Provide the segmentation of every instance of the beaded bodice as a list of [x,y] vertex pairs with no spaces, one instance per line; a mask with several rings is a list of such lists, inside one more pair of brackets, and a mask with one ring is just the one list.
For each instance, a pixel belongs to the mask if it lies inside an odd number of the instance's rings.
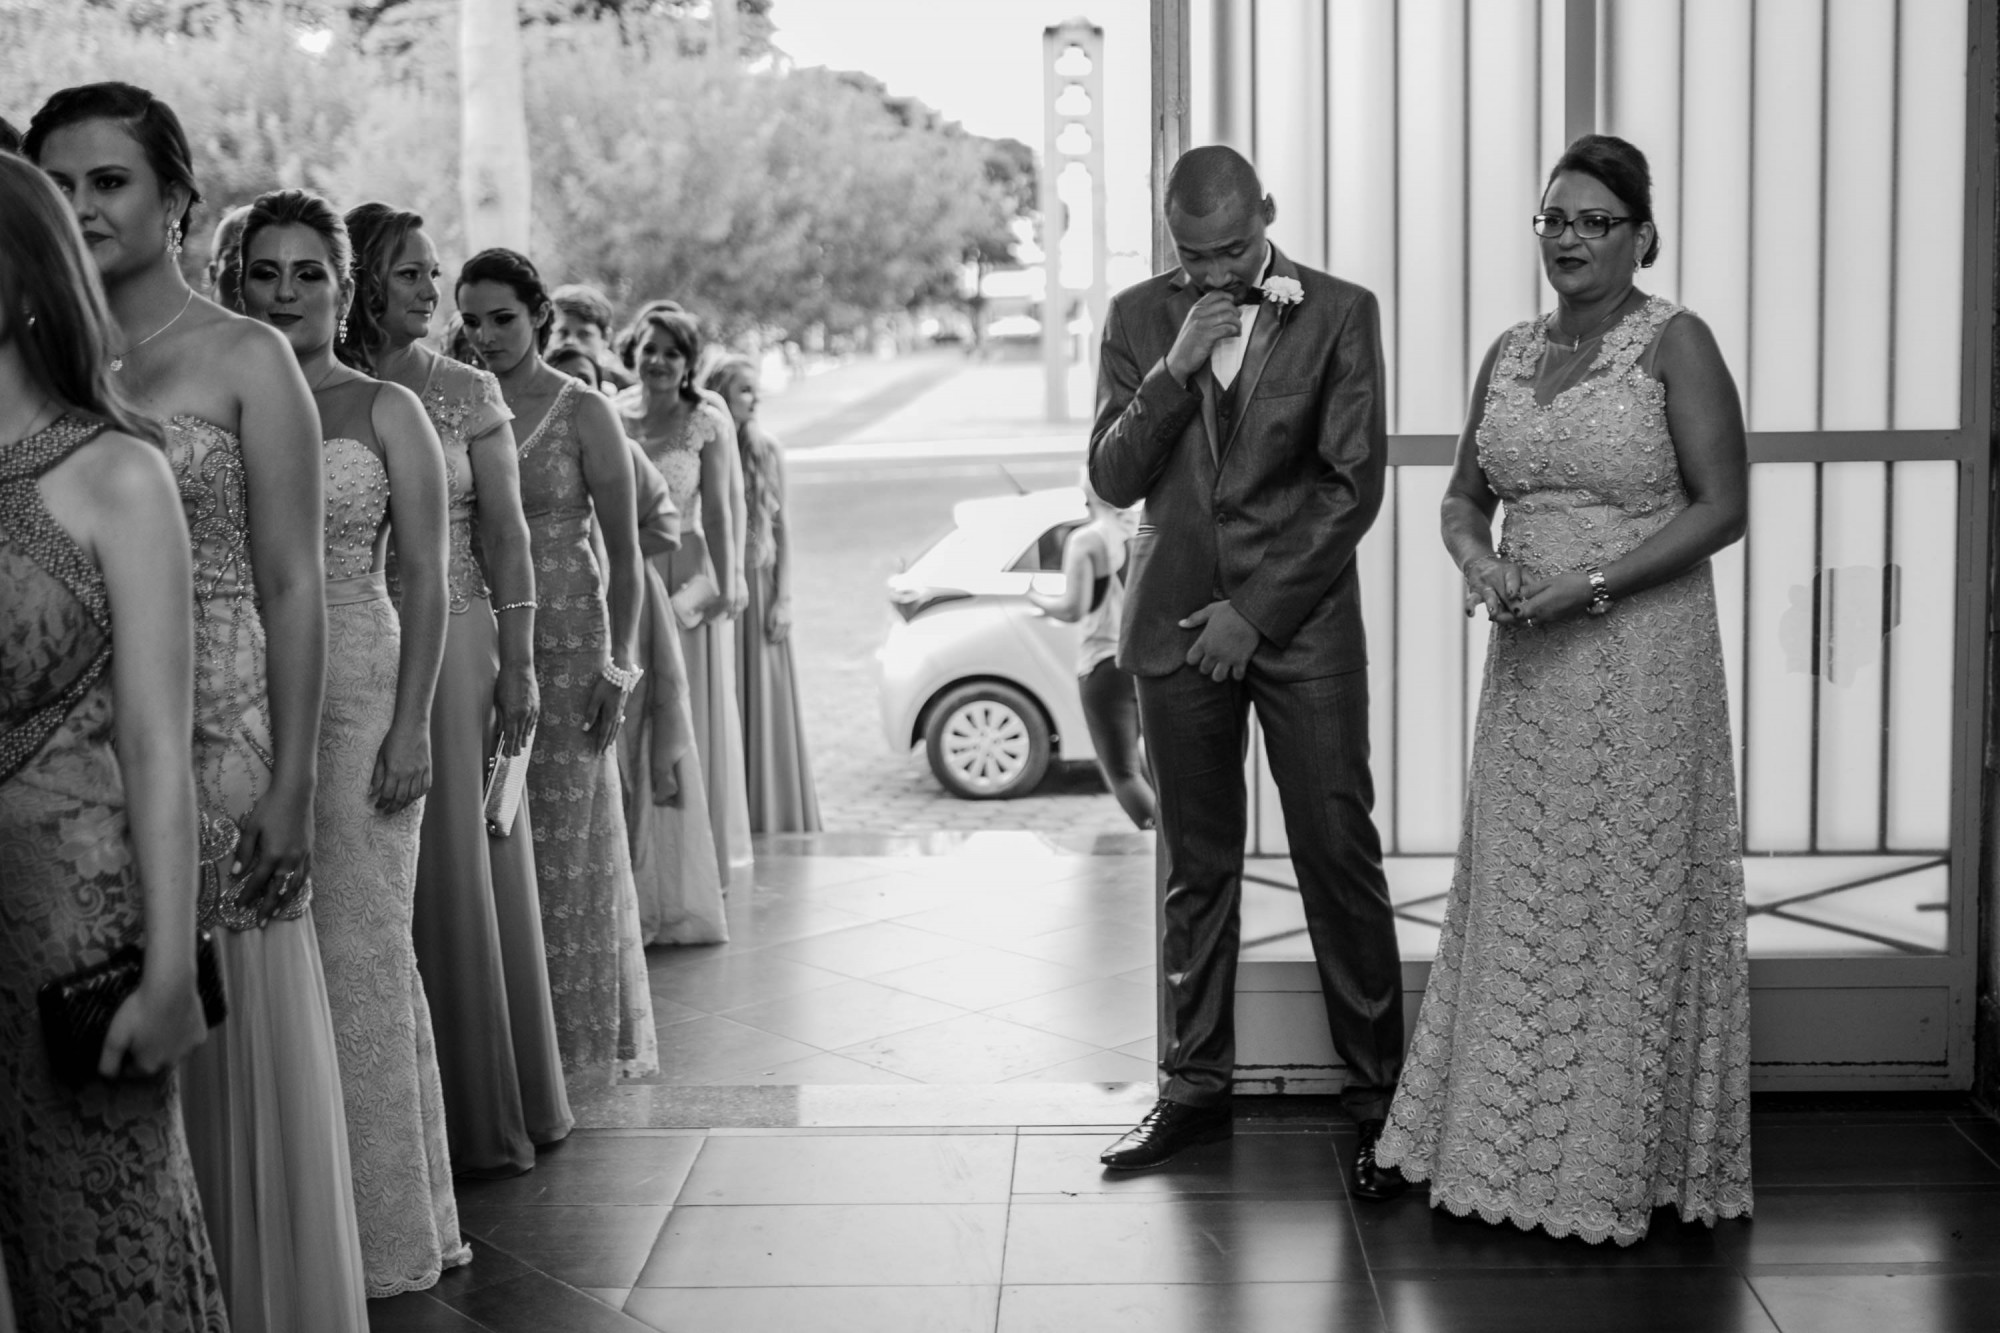
[[36,479],[100,433],[102,425],[67,415],[0,452],[0,780],[13,773],[46,744],[62,724],[69,709],[101,679],[109,661],[110,607],[101,572],[47,511]]
[[197,603],[229,598],[256,598],[250,563],[247,512],[247,480],[240,443],[232,432],[191,414],[179,414],[166,421],[168,459],[173,469],[191,538]]
[[1666,415],[1666,387],[1641,365],[1643,355],[1682,307],[1652,296],[1606,332],[1584,376],[1542,403],[1539,396],[1557,376],[1548,335],[1550,315],[1510,329],[1491,377],[1477,443],[1479,460],[1489,484],[1506,506],[1500,554],[1542,574],[1596,567],[1627,554],[1689,505]]
[[374,567],[378,539],[387,514],[389,483],[385,467],[376,453],[359,440],[336,438],[325,441],[326,507],[325,557],[326,577],[329,581],[366,576]]
[[626,417],[626,424],[667,483],[672,502],[682,515],[684,523],[698,523],[699,507],[695,501],[701,482],[701,451],[717,428],[714,418],[700,405],[689,405],[678,426],[659,436],[644,434],[642,419],[635,415]]
[[477,499],[470,455],[471,441],[511,417],[492,374],[442,357],[433,358],[420,399],[442,443],[447,473],[448,527],[448,580],[451,612],[463,613],[471,598],[487,596],[474,529]]

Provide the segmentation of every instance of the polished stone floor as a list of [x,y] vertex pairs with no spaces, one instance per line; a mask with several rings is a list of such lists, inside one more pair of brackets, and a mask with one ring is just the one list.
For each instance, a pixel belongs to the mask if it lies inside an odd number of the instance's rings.
[[371,1303],[376,1333],[656,1330],[678,1333],[1226,1333],[1230,1330],[1528,1331],[1868,1333],[2000,1333],[2000,1126],[1962,1098],[1940,1095],[1760,1096],[1753,1111],[1757,1217],[1708,1229],[1658,1215],[1650,1238],[1629,1249],[1558,1240],[1432,1212],[1421,1189],[1384,1205],[1349,1198],[1341,1180],[1353,1129],[1326,1098],[1240,1098],[1236,1139],[1191,1153],[1152,1174],[1107,1177],[1095,1154],[1149,1104],[1151,876],[1143,846],[1126,836],[1085,842],[980,835],[765,845],[755,887],[731,894],[732,944],[709,950],[655,950],[650,958],[666,1071],[659,1080],[576,1097],[581,1127],[515,1180],[458,1183],[462,1222],[477,1258],[427,1292]]

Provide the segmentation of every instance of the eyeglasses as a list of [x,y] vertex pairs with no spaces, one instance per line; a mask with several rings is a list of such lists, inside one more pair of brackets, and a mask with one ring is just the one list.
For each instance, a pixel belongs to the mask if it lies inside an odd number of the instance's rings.
[[1559,239],[1565,230],[1573,227],[1578,237],[1587,240],[1602,239],[1617,225],[1632,220],[1628,217],[1596,213],[1585,213],[1573,219],[1567,218],[1563,213],[1550,211],[1534,214],[1532,221],[1535,234],[1546,239]]

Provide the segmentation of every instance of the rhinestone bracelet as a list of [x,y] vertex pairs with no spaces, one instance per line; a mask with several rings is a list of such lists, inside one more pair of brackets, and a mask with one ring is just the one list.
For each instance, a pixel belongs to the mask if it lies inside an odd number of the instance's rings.
[[493,608],[494,614],[498,614],[521,609],[537,609],[538,603],[533,600],[524,600],[503,605]]
[[1586,608],[1589,614],[1601,616],[1610,610],[1612,602],[1605,577],[1601,570],[1593,569],[1588,572],[1588,581],[1593,593],[1592,599]]

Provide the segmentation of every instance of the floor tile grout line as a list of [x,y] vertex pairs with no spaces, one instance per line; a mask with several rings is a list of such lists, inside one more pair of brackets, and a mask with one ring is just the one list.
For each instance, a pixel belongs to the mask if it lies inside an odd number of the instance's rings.
[[1962,1117],[1953,1116],[1948,1119],[1954,1131],[1962,1138],[1971,1145],[1973,1149],[1995,1167],[2000,1169],[2000,1157],[1989,1151],[1972,1136],[1961,1122]]

